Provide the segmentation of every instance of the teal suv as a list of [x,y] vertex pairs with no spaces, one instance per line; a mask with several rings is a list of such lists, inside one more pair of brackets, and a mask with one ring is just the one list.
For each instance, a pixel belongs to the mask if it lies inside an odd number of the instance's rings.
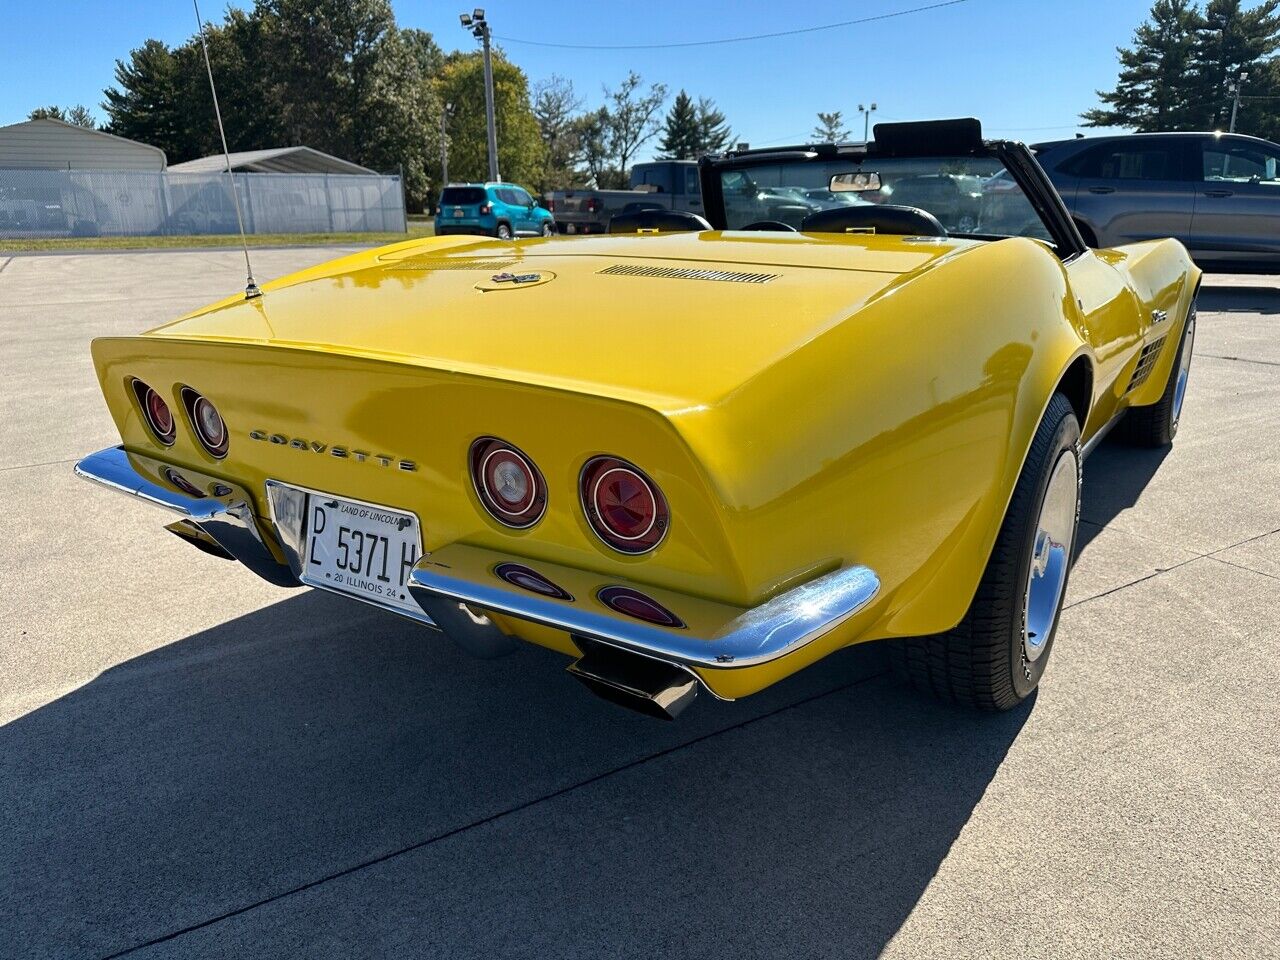
[[442,190],[435,222],[435,235],[459,234],[479,234],[508,239],[515,236],[551,236],[555,230],[552,213],[537,204],[526,190],[516,185],[503,183],[479,184],[451,185]]

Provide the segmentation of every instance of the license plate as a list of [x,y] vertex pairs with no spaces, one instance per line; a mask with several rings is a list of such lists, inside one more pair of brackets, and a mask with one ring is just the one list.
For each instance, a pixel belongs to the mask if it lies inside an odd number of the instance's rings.
[[453,211],[453,216],[456,218],[460,218],[464,216],[464,211],[460,208],[455,208]]
[[310,492],[307,497],[307,533],[301,578],[305,583],[347,594],[421,619],[423,614],[406,587],[409,574],[421,555],[421,539],[418,521],[413,514],[387,507],[342,499]]

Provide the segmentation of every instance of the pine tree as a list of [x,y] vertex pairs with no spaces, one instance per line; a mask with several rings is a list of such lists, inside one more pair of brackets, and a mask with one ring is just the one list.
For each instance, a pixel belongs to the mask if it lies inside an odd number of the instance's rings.
[[175,94],[176,67],[173,53],[161,40],[147,39],[142,46],[131,51],[128,61],[117,60],[115,70],[116,86],[105,89],[103,107],[108,115],[107,132],[162,148],[171,159],[185,154],[186,148],[179,140],[178,107]]
[[1116,89],[1110,92],[1098,91],[1098,96],[1106,106],[1089,110],[1082,114],[1084,125],[1129,127],[1142,131],[1194,129],[1202,125],[1202,113],[1197,104],[1196,84],[1192,69],[1201,19],[1198,7],[1190,0],[1155,0],[1149,18],[1135,30],[1133,48],[1117,48],[1121,69]]
[[665,119],[659,147],[661,159],[693,160],[698,156],[702,138],[698,112],[691,98],[682,88],[677,95]]
[[713,100],[700,96],[697,109],[698,147],[695,157],[725,151],[731,143],[733,135],[722,112],[716,108]]
[[[1242,10],[1240,0],[1210,0],[1199,23],[1194,44],[1194,63],[1191,78],[1194,88],[1194,107],[1202,120],[1201,127],[1208,129],[1225,129],[1229,122],[1232,100],[1227,86],[1243,72],[1249,73],[1253,82],[1245,85],[1256,96],[1274,92],[1268,83],[1270,73],[1263,64],[1264,59],[1280,48],[1280,16],[1275,15],[1280,0],[1267,0],[1248,10]],[[1275,112],[1277,103],[1263,104],[1265,113]]]
[[843,125],[842,111],[829,112],[831,113],[818,112],[817,116],[819,123],[814,129],[812,134],[817,142],[840,142],[847,139],[849,134]]
[[52,119],[91,129],[96,129],[97,125],[95,120],[85,106],[78,104],[66,110],[59,106],[53,105],[37,108],[31,111],[28,116],[28,120],[45,119]]

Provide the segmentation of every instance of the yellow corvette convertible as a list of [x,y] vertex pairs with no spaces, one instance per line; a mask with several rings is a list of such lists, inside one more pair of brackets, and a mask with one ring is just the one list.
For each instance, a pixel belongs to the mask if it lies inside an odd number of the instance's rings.
[[899,671],[914,686],[979,708],[1011,708],[1035,689],[1050,655],[1075,544],[1084,456],[1115,423],[1137,444],[1170,444],[1178,426],[1192,352],[1199,273],[1179,243],[1161,238],[1116,249],[1089,249],[1036,161],[1022,144],[984,140],[976,120],[877,125],[873,142],[734,152],[700,161],[705,216],[652,210],[614,217],[608,236],[514,241],[459,237],[407,241],[300,271],[136,337],[95,340],[93,361],[123,444],[85,457],[79,474],[169,510],[173,534],[278,584],[331,590],[423,623],[480,656],[496,656],[527,640],[571,656],[570,670],[598,694],[656,716],[673,717],[702,689],[727,700],[755,692],[847,645],[886,640]]

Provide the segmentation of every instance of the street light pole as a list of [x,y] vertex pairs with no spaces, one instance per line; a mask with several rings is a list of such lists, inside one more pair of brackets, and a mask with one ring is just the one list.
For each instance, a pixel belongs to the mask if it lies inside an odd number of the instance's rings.
[[440,116],[440,136],[442,171],[442,186],[447,186],[449,182],[448,169],[448,141],[446,125],[446,120],[453,108],[453,103],[444,103]]
[[1229,133],[1235,132],[1237,114],[1241,96],[1241,88],[1243,83],[1248,77],[1248,72],[1241,72],[1237,80],[1231,82],[1229,88],[1233,95],[1233,100],[1232,109],[1229,126]]
[[858,104],[858,110],[864,115],[864,142],[868,142],[869,138],[869,127],[870,113],[877,111],[877,104],[872,101],[869,108],[862,104]]
[[489,180],[495,182],[500,180],[498,166],[493,80],[491,58],[491,42],[490,29],[483,8],[477,8],[470,14],[464,13],[460,15],[460,21],[464,29],[469,29],[474,37],[482,42],[485,86],[487,123]]

